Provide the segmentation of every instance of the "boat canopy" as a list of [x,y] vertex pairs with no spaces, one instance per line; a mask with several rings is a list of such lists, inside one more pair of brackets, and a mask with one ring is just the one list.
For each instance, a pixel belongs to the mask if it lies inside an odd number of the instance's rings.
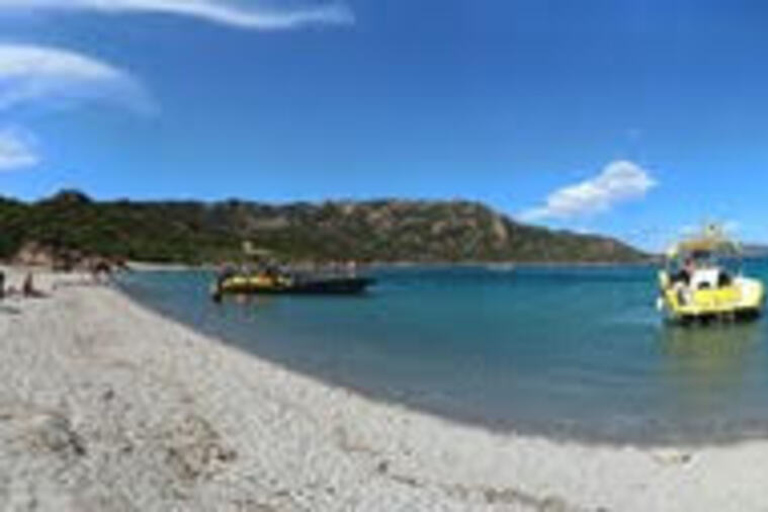
[[695,256],[701,254],[721,254],[735,256],[741,254],[741,246],[738,242],[727,237],[719,226],[712,225],[706,228],[702,234],[690,238],[677,243],[670,247],[667,252],[667,258],[673,259],[690,255]]

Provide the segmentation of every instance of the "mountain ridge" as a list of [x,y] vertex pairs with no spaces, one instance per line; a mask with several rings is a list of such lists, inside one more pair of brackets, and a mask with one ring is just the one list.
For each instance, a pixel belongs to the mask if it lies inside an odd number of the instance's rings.
[[0,257],[11,258],[26,244],[34,243],[57,250],[74,250],[107,256],[146,261],[200,263],[236,258],[242,255],[243,242],[248,241],[255,247],[270,251],[292,261],[333,261],[442,263],[477,262],[605,263],[644,261],[646,254],[620,241],[606,236],[578,234],[522,224],[480,202],[457,199],[445,200],[377,199],[359,201],[347,200],[274,204],[236,199],[214,202],[188,200],[164,201],[136,201],[125,199],[98,201],[77,190],[64,190],[53,196],[31,203],[0,197]]

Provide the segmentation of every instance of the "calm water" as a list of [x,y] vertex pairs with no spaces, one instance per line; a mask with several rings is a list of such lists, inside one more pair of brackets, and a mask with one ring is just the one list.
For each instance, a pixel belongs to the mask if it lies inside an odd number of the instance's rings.
[[[768,332],[764,321],[744,325],[686,329],[663,325],[655,310],[655,269],[649,268],[528,268],[509,270],[465,268],[379,270],[373,273],[381,281],[370,295],[360,298],[323,298],[289,297],[258,299],[245,304],[213,305],[206,294],[212,275],[202,272],[133,274],[123,281],[128,292],[145,304],[205,332],[218,335],[231,344],[292,369],[383,399],[459,420],[498,429],[600,442],[658,443],[727,441],[768,434]],[[750,262],[745,270],[768,280],[768,262]]]

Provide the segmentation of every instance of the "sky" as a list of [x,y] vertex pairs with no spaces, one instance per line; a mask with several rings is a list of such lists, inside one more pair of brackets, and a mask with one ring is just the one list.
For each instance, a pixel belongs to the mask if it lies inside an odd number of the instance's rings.
[[768,241],[768,206],[764,200],[768,174],[768,3],[760,1],[656,0],[179,0],[0,0],[0,194],[34,201],[64,188],[77,188],[99,199],[244,199],[275,202],[335,199],[403,198],[480,200],[520,221],[562,229],[609,234],[653,250],[705,221],[720,221],[744,240]]

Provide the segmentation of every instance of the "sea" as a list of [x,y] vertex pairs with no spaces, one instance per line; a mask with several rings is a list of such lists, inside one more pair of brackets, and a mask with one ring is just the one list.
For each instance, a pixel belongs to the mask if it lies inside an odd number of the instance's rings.
[[[371,398],[492,430],[596,444],[651,445],[723,443],[768,436],[768,325],[764,319],[749,323],[683,327],[666,324],[656,309],[658,269],[650,265],[578,267],[510,266],[381,267],[368,272],[378,281],[368,294],[358,297],[260,297],[214,304],[207,293],[214,274],[208,271],[138,272],[121,277],[120,285],[127,294],[148,307],[255,356],[336,386],[343,386]],[[768,260],[747,260],[744,271],[768,281]]]

